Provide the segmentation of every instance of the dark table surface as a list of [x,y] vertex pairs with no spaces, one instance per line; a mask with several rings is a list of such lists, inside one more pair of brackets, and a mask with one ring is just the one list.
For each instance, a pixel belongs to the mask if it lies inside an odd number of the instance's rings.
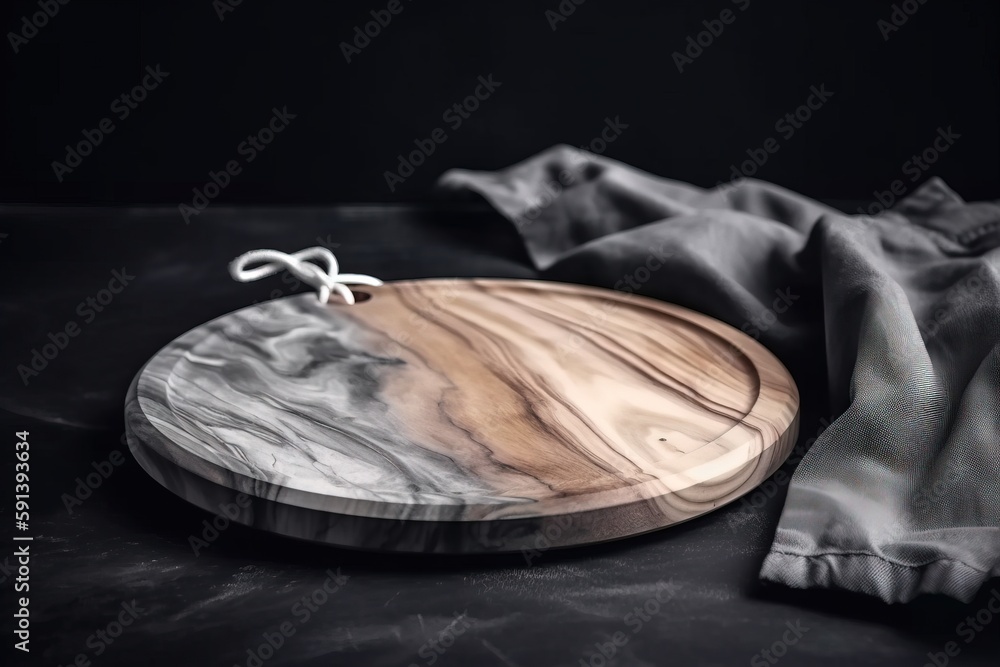
[[[282,538],[231,524],[196,552],[190,541],[214,518],[161,488],[139,468],[123,443],[123,402],[129,383],[144,361],[180,333],[226,312],[294,290],[278,276],[251,285],[229,279],[226,262],[247,249],[269,247],[290,251],[321,244],[333,248],[345,270],[391,279],[439,276],[537,277],[512,227],[482,206],[438,208],[354,206],[280,209],[208,209],[187,226],[175,208],[0,207],[0,416],[6,441],[13,445],[16,431],[29,430],[31,487],[30,655],[15,652],[15,664],[40,665],[339,665],[543,666],[614,665],[924,665],[934,653],[939,665],[997,665],[1000,654],[1000,616],[971,636],[958,624],[979,612],[982,623],[997,580],[969,605],[933,595],[893,607],[863,596],[832,591],[800,591],[758,582],[757,573],[774,531],[786,489],[772,482],[744,501],[665,531],[603,545],[537,554],[481,558],[403,556],[354,552]],[[825,408],[816,397],[803,396],[802,442],[820,430]],[[13,524],[13,446],[4,459],[3,522]],[[52,339],[64,344],[35,376],[23,371]],[[4,547],[0,575],[8,592],[15,576],[13,547]],[[13,595],[4,595],[4,636],[12,644]],[[108,472],[93,489],[77,487],[96,467]],[[128,282],[119,294],[104,293],[117,270]],[[317,593],[338,569],[343,579],[332,594]],[[269,635],[278,649],[259,649]]]

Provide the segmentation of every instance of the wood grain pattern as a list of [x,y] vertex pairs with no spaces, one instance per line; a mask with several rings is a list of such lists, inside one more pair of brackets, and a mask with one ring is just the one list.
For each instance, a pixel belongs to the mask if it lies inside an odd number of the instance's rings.
[[258,505],[240,520],[284,534],[360,548],[439,552],[505,551],[536,547],[542,534],[548,546],[567,546],[638,534],[690,519],[739,497],[768,477],[787,457],[798,430],[798,393],[786,369],[756,341],[711,318],[663,302],[594,288],[532,281],[494,280],[427,280],[390,283],[370,290],[371,298],[352,306],[319,304],[313,295],[290,297],[243,309],[190,331],[159,352],[137,376],[125,410],[131,448],[145,468],[170,490],[206,508],[224,490],[249,494]]

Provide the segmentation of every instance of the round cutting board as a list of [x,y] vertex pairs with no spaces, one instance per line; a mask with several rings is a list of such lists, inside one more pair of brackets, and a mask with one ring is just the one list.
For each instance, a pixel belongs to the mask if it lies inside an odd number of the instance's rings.
[[243,308],[189,331],[156,354],[135,378],[126,404],[129,447],[148,473],[177,495],[230,519],[281,534],[348,547],[395,551],[461,553],[532,550],[606,541],[647,532],[690,519],[733,501],[765,480],[787,457],[797,435],[799,399],[793,380],[778,360],[755,340],[712,318],[660,301],[602,289],[538,281],[439,279],[395,282],[357,292],[358,304],[321,303],[310,293]]

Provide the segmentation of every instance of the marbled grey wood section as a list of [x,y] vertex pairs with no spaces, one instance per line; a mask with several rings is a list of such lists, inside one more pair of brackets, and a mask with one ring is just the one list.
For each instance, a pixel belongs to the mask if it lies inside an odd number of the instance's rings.
[[594,543],[642,533],[690,519],[740,497],[770,475],[787,457],[798,430],[798,393],[788,372],[764,347],[735,329],[698,313],[658,301],[594,288],[532,280],[407,280],[366,289],[372,297],[353,306],[319,303],[312,294],[275,300],[226,315],[185,334],[155,355],[135,379],[125,408],[129,443],[139,462],[161,485],[213,512],[221,488],[257,499],[239,521],[283,534],[350,547],[404,551],[466,553]]

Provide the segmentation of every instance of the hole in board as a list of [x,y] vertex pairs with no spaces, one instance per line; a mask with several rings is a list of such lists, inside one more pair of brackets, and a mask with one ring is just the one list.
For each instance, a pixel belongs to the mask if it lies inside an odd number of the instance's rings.
[[[372,297],[371,293],[365,291],[355,290],[351,289],[355,300],[355,306],[371,299]],[[329,305],[334,306],[346,306],[347,304],[341,296],[335,293],[330,296]]]
[[372,298],[372,295],[368,292],[357,290],[352,290],[356,303],[362,303]]

